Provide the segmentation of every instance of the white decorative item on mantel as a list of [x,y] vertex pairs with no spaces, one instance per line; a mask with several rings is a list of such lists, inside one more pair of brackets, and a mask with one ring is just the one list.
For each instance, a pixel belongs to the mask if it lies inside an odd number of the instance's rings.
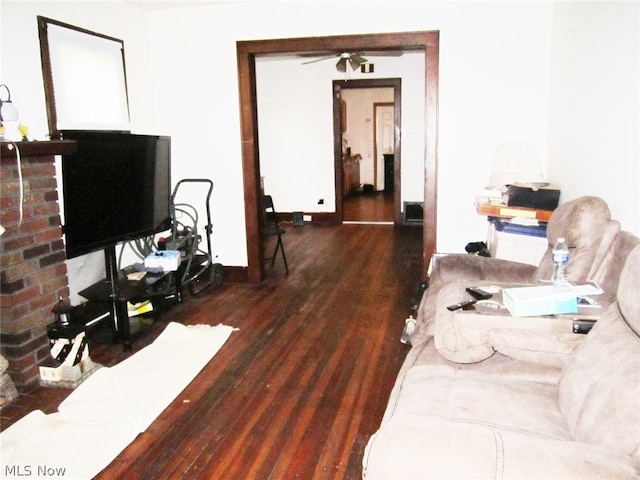
[[1,138],[6,141],[22,141],[22,133],[20,132],[19,117],[19,112],[11,100],[11,94],[7,85],[1,83],[0,88],[6,90],[7,98],[3,99],[0,93],[0,122],[3,129],[2,136]]

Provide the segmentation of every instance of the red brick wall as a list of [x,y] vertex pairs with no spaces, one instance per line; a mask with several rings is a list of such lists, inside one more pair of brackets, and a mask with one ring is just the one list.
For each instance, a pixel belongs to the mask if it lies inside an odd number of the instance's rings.
[[0,304],[1,308],[0,335],[0,345],[2,353],[9,362],[9,372],[18,390],[25,393],[35,389],[39,384],[39,363],[49,355],[46,327],[56,319],[52,310],[59,297],[68,298],[69,292],[57,191],[56,190],[54,155],[28,156],[21,159],[24,190],[23,219],[20,225],[20,185],[16,158],[3,155],[1,163],[0,223],[6,230],[0,238]]

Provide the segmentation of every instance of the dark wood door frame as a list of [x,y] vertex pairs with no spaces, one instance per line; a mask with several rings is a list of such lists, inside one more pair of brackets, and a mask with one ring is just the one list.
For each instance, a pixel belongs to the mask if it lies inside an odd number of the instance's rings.
[[[340,116],[340,90],[354,88],[360,89],[367,88],[394,88],[394,152],[395,156],[394,169],[394,224],[402,224],[402,219],[400,202],[401,196],[400,169],[401,159],[401,78],[388,78],[386,79],[359,79],[346,81],[342,80],[333,80],[334,144],[334,152],[336,183],[336,215],[340,223],[343,219],[342,171],[342,150]],[[374,157],[374,163],[378,159]]]
[[264,279],[264,255],[261,245],[259,214],[260,194],[260,161],[259,157],[255,60],[256,55],[291,54],[306,52],[330,52],[387,50],[423,51],[425,56],[425,157],[423,247],[423,274],[426,275],[430,259],[436,248],[437,228],[437,174],[439,51],[439,31],[434,31],[374,34],[240,41],[236,42],[240,106],[242,156],[248,265],[248,282],[259,283]]

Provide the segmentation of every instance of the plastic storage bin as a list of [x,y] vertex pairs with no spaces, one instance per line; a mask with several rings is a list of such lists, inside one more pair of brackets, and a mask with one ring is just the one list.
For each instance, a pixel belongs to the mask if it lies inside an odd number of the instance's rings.
[[548,246],[546,237],[547,223],[541,223],[538,225],[525,225],[517,224],[507,220],[491,217],[489,220],[489,231],[487,241],[488,249],[493,257],[526,263],[534,265],[538,265]]

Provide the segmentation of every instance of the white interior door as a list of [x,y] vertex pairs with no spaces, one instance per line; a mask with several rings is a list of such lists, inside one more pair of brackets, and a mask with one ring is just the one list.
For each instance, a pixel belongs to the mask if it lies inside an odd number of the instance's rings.
[[380,190],[384,189],[384,161],[383,154],[394,153],[394,105],[376,105],[375,111],[376,127],[375,137],[376,139],[376,164],[374,169],[376,173],[375,184],[375,189]]

